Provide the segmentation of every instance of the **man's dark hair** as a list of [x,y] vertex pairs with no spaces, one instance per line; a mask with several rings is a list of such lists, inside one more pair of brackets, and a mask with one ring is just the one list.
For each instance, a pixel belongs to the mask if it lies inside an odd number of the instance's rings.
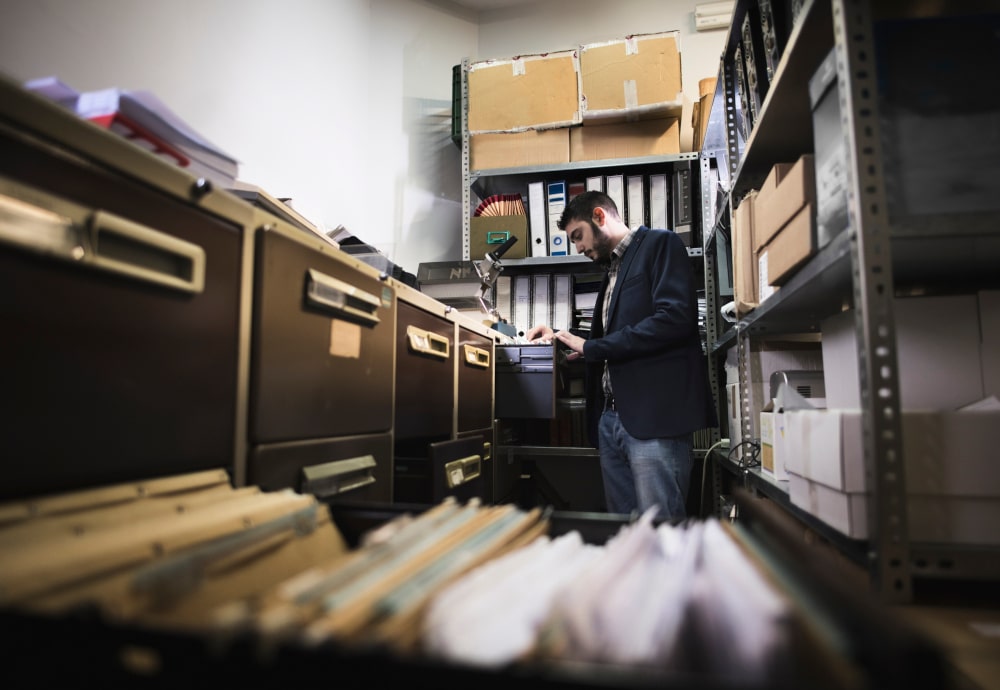
[[557,225],[560,230],[565,230],[566,226],[575,221],[579,220],[592,221],[593,213],[596,208],[600,207],[613,216],[620,219],[619,211],[613,199],[604,192],[596,191],[587,191],[577,195],[571,200],[562,213]]

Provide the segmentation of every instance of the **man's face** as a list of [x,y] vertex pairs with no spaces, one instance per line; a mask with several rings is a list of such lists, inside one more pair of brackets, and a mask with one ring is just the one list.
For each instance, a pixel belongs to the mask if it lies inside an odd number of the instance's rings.
[[569,223],[565,229],[569,240],[575,247],[578,252],[585,255],[593,261],[601,265],[607,265],[611,260],[613,245],[610,238],[600,226],[592,219],[586,220],[576,220]]

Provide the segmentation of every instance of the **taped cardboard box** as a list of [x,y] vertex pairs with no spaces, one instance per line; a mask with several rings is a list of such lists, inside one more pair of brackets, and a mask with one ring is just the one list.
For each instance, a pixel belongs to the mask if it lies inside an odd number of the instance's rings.
[[660,118],[677,118],[681,116],[683,102],[679,37],[678,30],[658,33],[639,34],[612,41],[582,45],[580,49],[580,110],[585,124],[592,122],[602,124]]
[[577,50],[520,56],[503,60],[488,60],[472,63],[468,69],[468,131],[473,135],[485,133],[512,132],[568,126],[581,123],[579,105],[579,62]]
[[792,165],[781,163],[775,165],[758,192],[755,204],[755,251],[767,244],[806,204],[815,203],[816,195],[814,164],[814,155],[805,153]]
[[550,129],[508,133],[488,133],[475,135],[470,138],[470,164],[473,170],[541,165],[562,164],[570,162],[569,128]]
[[570,129],[570,162],[607,159],[679,154],[680,150],[680,124],[678,119],[660,119],[640,122],[602,125],[598,126],[574,127]]
[[817,250],[814,207],[810,202],[796,214],[761,250],[762,254],[767,254],[766,260],[758,262],[758,271],[761,264],[767,265],[768,285],[779,286],[787,282],[794,274]]

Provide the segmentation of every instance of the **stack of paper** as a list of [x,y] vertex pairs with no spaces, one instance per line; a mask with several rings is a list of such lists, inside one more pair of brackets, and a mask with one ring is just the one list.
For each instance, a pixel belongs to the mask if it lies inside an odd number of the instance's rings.
[[49,97],[75,112],[80,116],[123,136],[139,146],[166,160],[186,169],[196,176],[205,178],[225,188],[232,188],[238,177],[238,161],[200,135],[149,91],[123,90],[115,87],[82,93],[77,92],[54,77],[48,77],[27,82],[26,87]]

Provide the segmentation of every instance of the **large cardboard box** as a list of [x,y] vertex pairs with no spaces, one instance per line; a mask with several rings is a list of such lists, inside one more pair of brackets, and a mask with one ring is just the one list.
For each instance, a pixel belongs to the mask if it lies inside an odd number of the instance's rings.
[[570,162],[594,160],[680,154],[680,128],[678,119],[658,119],[646,121],[629,123],[574,127],[570,129]]
[[800,210],[760,251],[767,254],[766,260],[756,262],[759,270],[762,265],[767,267],[767,283],[772,286],[781,286],[817,251],[817,246],[813,204],[809,203]]
[[623,39],[580,46],[580,110],[584,123],[611,123],[656,118],[677,118],[681,116],[683,101],[679,31],[639,34]]
[[753,249],[754,215],[754,203],[757,193],[752,189],[739,203],[733,213],[732,228],[733,280],[735,309],[738,316],[744,316],[758,306],[758,263]]
[[482,170],[500,168],[558,164],[570,162],[569,145],[569,128],[564,127],[544,130],[530,130],[522,132],[480,134],[470,137],[470,165],[473,170]]
[[523,56],[502,60],[484,60],[470,64],[468,70],[468,130],[472,135],[494,132],[511,132],[567,126],[580,123],[579,96],[579,63],[577,50]]
[[525,258],[529,243],[527,237],[527,217],[523,215],[514,216],[486,216],[474,217],[470,219],[470,258],[475,261],[481,260],[487,253],[496,250],[511,237],[517,237],[517,241],[503,255],[504,259]]
[[[973,295],[898,297],[893,301],[900,403],[902,410],[953,410],[982,399],[984,395],[977,297]],[[860,408],[859,352],[853,309],[826,319],[821,325],[824,381],[828,406],[832,408]]]
[[792,166],[780,162],[774,166],[759,191],[755,203],[754,218],[755,238],[755,252],[759,250],[770,241],[772,237],[806,205],[815,202],[815,188],[814,155],[805,153]]

